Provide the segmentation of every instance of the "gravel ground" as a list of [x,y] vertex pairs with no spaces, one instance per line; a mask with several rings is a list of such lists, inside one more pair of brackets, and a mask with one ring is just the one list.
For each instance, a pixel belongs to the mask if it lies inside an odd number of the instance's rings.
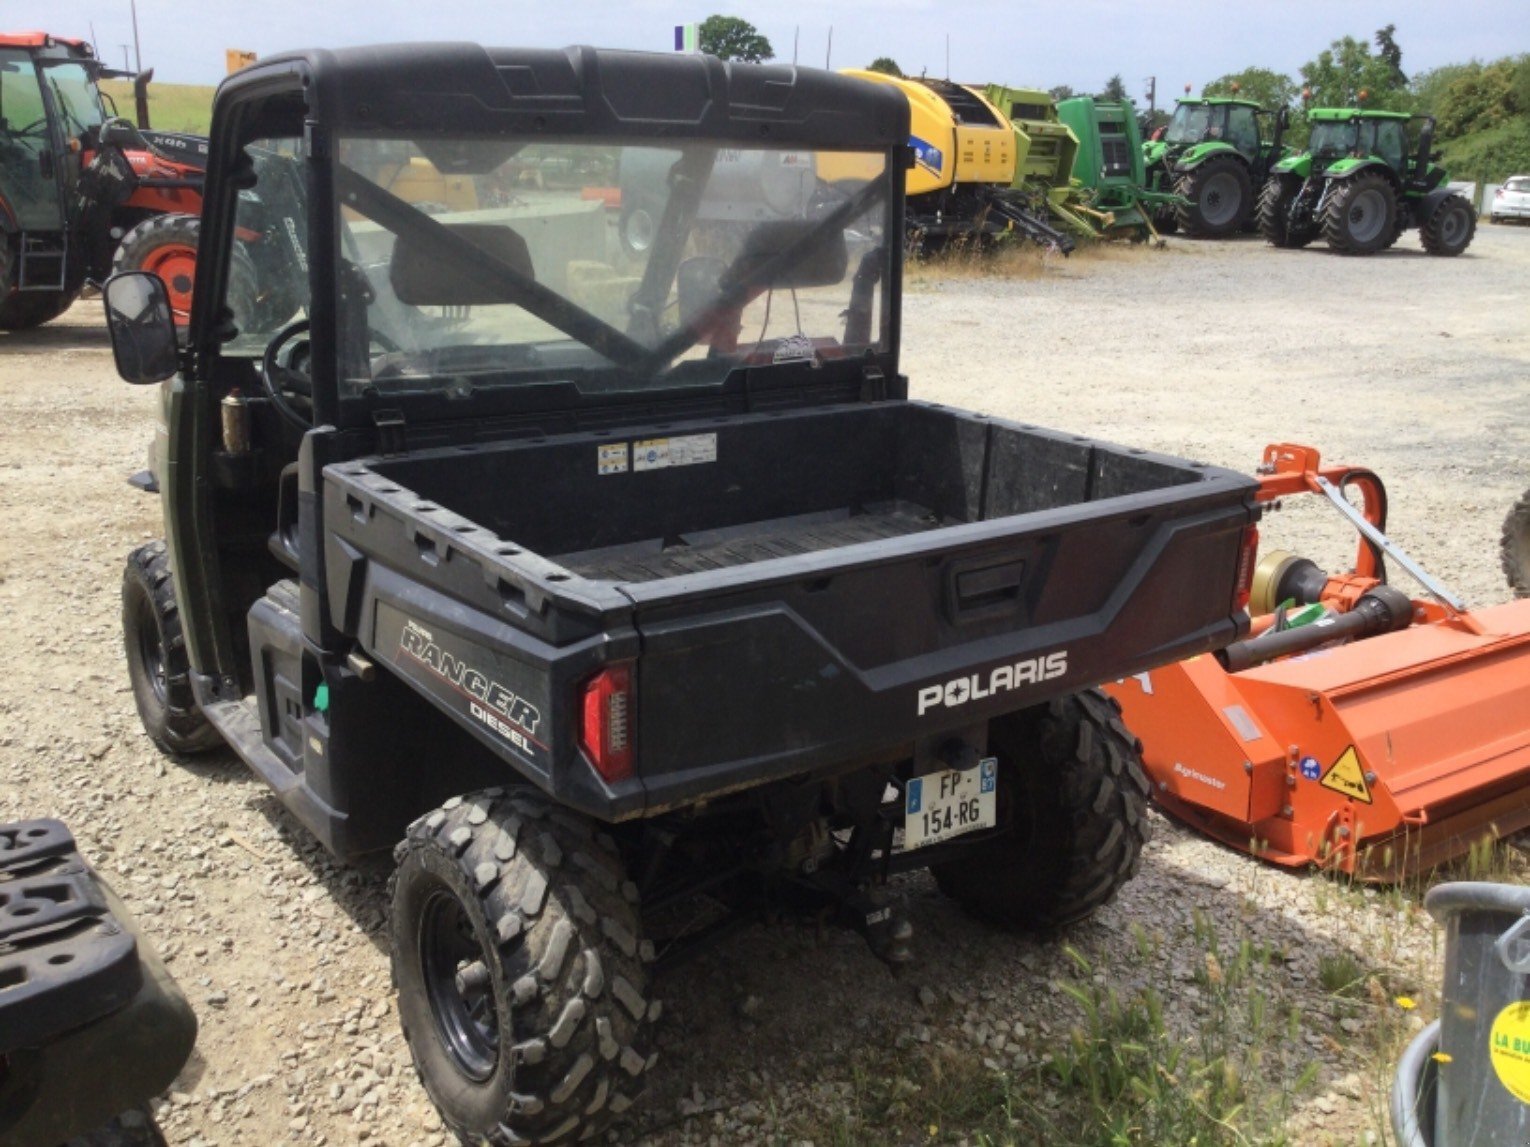
[[[0,552],[0,598],[12,637],[0,649],[0,817],[61,816],[125,897],[189,994],[203,1025],[197,1049],[158,1115],[172,1144],[443,1143],[446,1138],[411,1070],[394,1015],[383,935],[385,860],[348,868],[332,864],[260,784],[228,754],[180,764],[159,755],[140,730],[127,684],[118,617],[121,563],[128,550],[161,531],[157,501],[127,487],[124,476],[142,466],[156,399],[116,381],[97,307],[89,302],[43,330],[0,338],[0,507],[11,524]],[[1308,442],[1381,473],[1392,493],[1392,534],[1475,604],[1508,597],[1495,555],[1499,522],[1530,481],[1530,231],[1484,227],[1464,258],[1427,259],[1412,244],[1367,261],[1269,249],[1254,240],[1093,254],[1017,279],[920,277],[906,297],[905,364],[917,396],[1248,470],[1268,440]],[[915,876],[899,883],[917,932],[914,969],[895,980],[852,935],[752,927],[662,982],[661,1062],[647,1109],[613,1132],[615,1142],[930,1142],[930,1127],[899,1124],[896,1105],[877,1128],[843,1137],[844,1112],[869,1069],[892,1071],[904,1045],[961,1050],[1010,1071],[1035,1062],[1076,1019],[1051,983],[1073,972],[1060,948],[986,933]],[[1208,921],[1225,943],[1247,938],[1279,952],[1262,986],[1305,1017],[1297,1039],[1271,1059],[1262,1088],[1289,1087],[1307,1061],[1320,1064],[1319,1084],[1302,1097],[1292,1125],[1298,1142],[1377,1140],[1397,1034],[1428,1013],[1440,972],[1436,936],[1415,898],[1354,891],[1260,867],[1158,819],[1141,876],[1108,908],[1069,936],[1103,986],[1161,988],[1174,1031],[1192,1032],[1207,1012],[1201,978]],[[1318,983],[1318,958],[1344,953],[1424,1004],[1398,1026],[1383,999],[1339,1008]],[[1265,536],[1336,563],[1349,543],[1309,506],[1276,517]],[[965,1128],[947,1124],[932,1137],[957,1142]]]

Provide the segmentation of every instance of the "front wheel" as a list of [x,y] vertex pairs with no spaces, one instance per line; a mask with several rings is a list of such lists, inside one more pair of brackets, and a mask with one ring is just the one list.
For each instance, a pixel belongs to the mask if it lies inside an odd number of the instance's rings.
[[1141,762],[1140,745],[1120,719],[1118,706],[1097,690],[1088,690],[994,721],[990,733],[990,749],[999,761],[996,801],[1001,833],[961,851],[954,858],[931,867],[940,889],[977,916],[1007,929],[1050,932],[1084,919],[1105,904],[1137,872],[1148,835],[1146,812],[1149,787]]
[[1177,208],[1180,226],[1189,237],[1218,238],[1239,232],[1253,205],[1252,181],[1246,164],[1228,153],[1211,157],[1179,179],[1176,189],[1190,204]]
[[190,320],[196,260],[200,239],[201,221],[199,217],[185,214],[161,214],[146,219],[127,232],[119,244],[112,260],[113,272],[146,271],[155,274],[164,282],[175,323],[184,327]]
[[1385,248],[1394,241],[1397,223],[1397,206],[1391,185],[1379,175],[1360,174],[1342,181],[1329,195],[1322,222],[1323,235],[1330,249],[1345,255],[1369,255]]
[[1430,255],[1446,257],[1457,256],[1466,250],[1474,237],[1476,222],[1475,213],[1470,203],[1462,196],[1451,194],[1444,199],[1421,228],[1421,239],[1424,250]]
[[414,823],[396,853],[399,864],[391,885],[393,970],[403,1031],[420,1079],[448,1126],[464,1142],[496,1144],[562,1144],[594,1138],[638,1096],[651,1061],[648,1036],[660,1006],[647,998],[649,945],[642,941],[634,886],[627,881],[613,843],[589,821],[557,808],[528,789],[492,789],[453,800]]
[[221,736],[200,711],[191,689],[189,656],[186,647],[165,544],[156,540],[135,550],[128,559],[122,583],[122,615],[126,656],[135,703],[146,733],[163,752],[187,755],[207,751],[222,744]]
[[1300,193],[1302,182],[1293,176],[1275,175],[1267,180],[1260,194],[1257,212],[1258,226],[1261,234],[1269,244],[1281,248],[1301,248],[1306,246],[1317,236],[1317,229],[1309,220],[1299,223],[1292,219],[1292,206]]

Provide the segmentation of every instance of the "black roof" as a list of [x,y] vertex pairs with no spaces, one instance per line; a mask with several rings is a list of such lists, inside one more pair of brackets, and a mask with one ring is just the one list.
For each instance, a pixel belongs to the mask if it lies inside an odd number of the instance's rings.
[[660,54],[572,47],[563,50],[490,48],[470,43],[421,43],[285,53],[267,58],[223,81],[219,103],[255,88],[282,88],[282,75],[307,86],[308,113],[325,125],[348,133],[407,136],[419,134],[593,136],[728,140],[744,143],[880,150],[907,142],[907,102],[896,89],[821,70],[785,65],[750,65],[693,54]]

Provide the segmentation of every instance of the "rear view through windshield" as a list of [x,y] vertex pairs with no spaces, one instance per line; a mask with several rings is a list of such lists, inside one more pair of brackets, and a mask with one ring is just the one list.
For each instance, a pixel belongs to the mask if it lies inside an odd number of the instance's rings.
[[343,387],[345,394],[484,386],[538,379],[569,379],[588,389],[632,389],[672,379],[718,381],[736,367],[831,362],[884,347],[890,246],[887,228],[891,183],[883,154],[684,146],[671,148],[545,142],[349,139],[341,144],[337,183],[341,205]]

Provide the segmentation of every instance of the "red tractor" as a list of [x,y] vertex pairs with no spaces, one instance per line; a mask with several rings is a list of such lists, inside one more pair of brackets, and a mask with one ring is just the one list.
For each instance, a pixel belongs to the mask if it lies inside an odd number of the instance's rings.
[[114,268],[154,270],[166,283],[179,320],[189,315],[207,146],[205,138],[147,130],[144,99],[139,101],[141,129],[119,115],[98,87],[99,78],[130,75],[106,68],[83,41],[34,32],[0,35],[0,329],[26,329],[48,321],[68,308],[88,281],[104,279]]

